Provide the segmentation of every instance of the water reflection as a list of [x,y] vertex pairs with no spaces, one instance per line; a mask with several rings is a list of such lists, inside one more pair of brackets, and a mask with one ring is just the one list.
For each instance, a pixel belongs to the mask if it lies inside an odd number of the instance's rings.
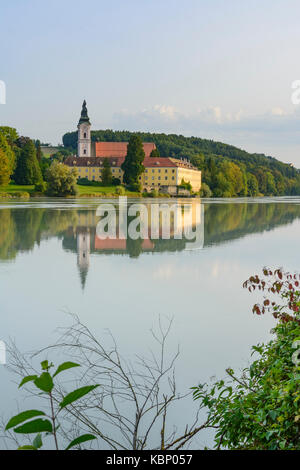
[[[186,237],[176,238],[175,230],[171,231],[171,239],[163,239],[161,234],[163,222],[159,221],[159,239],[151,239],[150,218],[148,222],[149,226],[148,237],[141,238],[134,240],[117,234],[116,238],[101,239],[97,234],[97,225],[99,218],[96,214],[97,205],[93,204],[85,206],[75,207],[69,204],[69,206],[23,207],[16,206],[0,208],[0,262],[14,260],[19,252],[23,253],[31,250],[45,240],[56,238],[61,240],[63,249],[77,255],[77,264],[80,276],[82,287],[84,287],[91,262],[91,255],[124,255],[136,259],[144,253],[175,252],[186,250],[189,241]],[[201,221],[197,223],[202,227],[201,243],[198,248],[214,246],[252,234],[260,232],[274,230],[276,227],[292,223],[295,218],[300,218],[300,205],[289,202],[284,203],[276,202],[265,204],[258,203],[228,203],[224,204],[208,203],[202,205]],[[177,201],[177,210],[182,212],[184,204]],[[195,219],[191,219],[192,228],[195,229]],[[131,220],[129,216],[126,221],[128,227]],[[117,218],[121,214],[117,209]]]

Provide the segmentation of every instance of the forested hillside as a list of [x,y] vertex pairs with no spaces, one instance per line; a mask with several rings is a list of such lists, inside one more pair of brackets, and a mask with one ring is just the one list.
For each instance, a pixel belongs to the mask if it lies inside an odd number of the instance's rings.
[[[274,158],[260,154],[252,154],[233,146],[222,143],[196,137],[186,137],[174,134],[161,134],[140,132],[134,133],[127,131],[98,130],[92,132],[92,141],[128,141],[132,134],[140,135],[144,142],[155,142],[161,157],[187,158],[203,172],[203,183],[202,195],[207,196],[227,197],[242,196],[273,195],[300,195],[300,171]],[[65,147],[76,151],[77,141],[77,131],[63,135],[63,142]]]

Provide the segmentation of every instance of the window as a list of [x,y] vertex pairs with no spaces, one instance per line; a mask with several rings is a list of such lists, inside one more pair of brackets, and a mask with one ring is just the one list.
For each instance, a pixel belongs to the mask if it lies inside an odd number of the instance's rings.
[[176,177],[172,176],[172,180],[176,179],[174,178]]
[[169,177],[165,176],[165,180],[168,180],[168,178]]
[[169,170],[165,169],[165,173],[169,172],[167,171]]
[[88,137],[87,136],[86,131],[84,134],[84,138]]
[[86,150],[85,148],[83,153],[86,154]]
[[158,179],[159,180],[162,178],[159,176]]

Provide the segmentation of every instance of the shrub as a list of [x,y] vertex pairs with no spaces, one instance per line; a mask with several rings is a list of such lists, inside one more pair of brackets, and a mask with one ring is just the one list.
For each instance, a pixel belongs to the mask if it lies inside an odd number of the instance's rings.
[[117,186],[115,189],[115,193],[119,195],[125,195],[126,193],[126,191],[124,187],[122,186]]
[[213,197],[212,196],[212,192],[210,188],[206,183],[202,183],[200,193],[200,197],[207,198]]
[[46,192],[47,188],[47,184],[43,181],[35,185],[35,191],[39,193],[43,193]]
[[56,197],[75,196],[76,194],[76,185],[78,176],[78,172],[76,168],[71,168],[61,163],[54,161],[46,173],[47,193],[50,196]]
[[134,183],[133,183],[127,186],[127,188],[129,191],[136,192],[141,192],[141,184],[138,182]]
[[[300,302],[299,275],[284,273],[279,269],[274,272],[268,269],[263,269],[264,278],[260,279],[257,275],[252,277],[244,283],[244,287],[252,291],[256,289],[271,294],[271,299],[265,297],[262,305],[255,304],[252,311],[260,316],[268,311],[280,321],[273,330],[274,339],[266,344],[260,344],[252,348],[253,353],[257,353],[259,357],[237,377],[231,368],[227,369],[229,379],[217,381],[211,388],[205,384],[194,388],[194,398],[201,400],[203,405],[208,408],[208,419],[212,425],[216,427],[215,444],[216,448],[259,450],[300,450],[300,318],[299,314]],[[274,294],[279,296],[281,300],[278,304],[274,299]]]

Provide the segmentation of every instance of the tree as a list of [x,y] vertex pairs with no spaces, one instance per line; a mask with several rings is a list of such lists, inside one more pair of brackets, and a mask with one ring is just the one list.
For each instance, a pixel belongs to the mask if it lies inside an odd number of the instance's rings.
[[143,145],[142,141],[140,136],[133,135],[130,139],[128,145],[127,150],[127,154],[123,163],[121,167],[124,172],[124,176],[123,179],[124,183],[130,185],[138,182],[138,177],[143,173],[145,169],[143,163],[145,156]]
[[247,173],[247,179],[248,193],[247,195],[251,197],[253,197],[257,196],[259,192],[258,183],[258,182],[255,176],[251,173]]
[[[3,131],[0,131],[0,149],[2,149],[8,160],[9,164],[10,172],[10,176],[11,176],[14,170],[15,166],[15,161],[16,159],[15,154],[12,148],[9,144],[7,139]],[[2,128],[0,128],[0,129],[4,129]]]
[[20,137],[17,142],[18,147],[17,160],[17,164],[16,169],[14,175],[14,180],[16,184],[22,184],[27,185],[38,184],[42,182],[42,175],[41,171],[36,155],[36,151],[35,146],[33,142],[30,138]]
[[102,181],[102,184],[105,186],[109,186],[112,184],[112,180],[113,178],[111,169],[110,164],[108,158],[105,158],[103,162],[103,168],[101,177]]
[[76,186],[78,175],[78,170],[75,168],[71,168],[61,163],[57,162],[53,162],[50,168],[49,167],[46,173],[47,191],[48,196],[60,197],[64,197],[70,195],[76,195]]
[[212,196],[212,192],[208,185],[205,183],[204,182],[201,186],[200,195],[201,197],[206,198],[210,198]]
[[150,154],[150,157],[160,157],[160,154],[158,149],[156,148],[152,150]]
[[41,147],[40,140],[36,140],[35,144],[36,148],[36,156],[39,163],[39,165],[42,159],[43,154],[42,153]]
[[5,152],[0,148],[0,186],[4,186],[8,184],[10,180],[11,171],[10,164],[9,160]]

